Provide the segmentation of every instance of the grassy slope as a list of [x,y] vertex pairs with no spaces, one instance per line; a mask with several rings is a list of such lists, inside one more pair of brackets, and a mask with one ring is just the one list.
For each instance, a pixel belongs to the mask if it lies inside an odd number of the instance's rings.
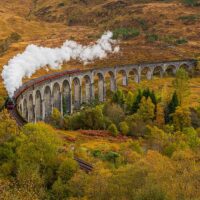
[[[198,16],[200,8],[189,8],[175,2],[167,3],[154,2],[146,4],[142,4],[126,3],[129,1],[116,1],[110,0],[106,1],[96,0],[91,3],[82,3],[92,1],[64,0],[38,0],[36,5],[33,5],[32,0],[20,0],[18,1],[9,0],[5,1],[0,1],[0,39],[6,38],[12,32],[18,32],[22,37],[21,41],[11,45],[9,49],[4,55],[0,57],[0,67],[8,62],[8,60],[18,53],[23,51],[26,46],[31,43],[53,47],[58,46],[66,39],[74,38],[80,42],[86,44],[94,40],[105,30],[109,29],[111,30],[117,27],[135,27],[141,30],[141,35],[131,40],[121,41],[121,52],[117,55],[110,55],[107,59],[95,62],[86,67],[111,65],[131,63],[160,60],[179,59],[190,57],[197,57],[200,53],[200,31],[199,27],[200,19],[193,20],[189,23],[179,19],[180,16],[186,16],[191,15]],[[160,36],[167,35],[172,35],[178,38],[183,37],[188,40],[188,44],[178,45],[170,45],[163,41],[159,41],[152,43],[147,42],[146,37],[147,34],[156,34]],[[73,61],[63,66],[64,69],[83,67],[81,63]],[[0,95],[6,95],[1,79],[0,90]],[[43,69],[33,77],[39,76],[46,73]]]

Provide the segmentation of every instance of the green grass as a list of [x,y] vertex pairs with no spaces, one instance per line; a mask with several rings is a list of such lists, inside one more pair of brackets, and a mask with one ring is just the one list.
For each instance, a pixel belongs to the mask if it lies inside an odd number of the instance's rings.
[[187,39],[183,38],[180,38],[176,40],[176,44],[178,45],[185,44],[188,42]]
[[152,42],[152,43],[157,41],[161,41],[165,43],[173,45],[177,45],[186,44],[188,42],[186,38],[182,37],[178,38],[172,35],[162,35],[152,34],[148,34],[146,35],[146,39],[148,42]]
[[149,42],[154,42],[159,40],[159,36],[155,34],[148,34],[150,35],[146,35],[146,40]]
[[193,15],[184,15],[179,17],[178,19],[180,20],[185,24],[194,23],[200,20],[200,15],[196,15],[192,14]]
[[134,28],[118,28],[114,30],[113,31],[113,38],[116,39],[123,39],[125,40],[130,39],[136,37],[140,35],[140,31],[138,29]]
[[200,5],[199,0],[181,0],[181,2],[187,6],[193,6],[191,7],[198,6]]

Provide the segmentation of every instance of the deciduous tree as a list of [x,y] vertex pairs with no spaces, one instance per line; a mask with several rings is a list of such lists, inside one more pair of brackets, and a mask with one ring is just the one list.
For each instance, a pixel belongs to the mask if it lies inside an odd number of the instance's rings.
[[190,127],[191,124],[190,111],[186,108],[179,106],[176,109],[175,113],[173,115],[173,123],[176,131],[177,130],[183,131],[183,128],[188,127]]
[[179,105],[184,106],[187,104],[188,106],[188,100],[190,92],[189,85],[189,78],[188,74],[186,70],[182,68],[181,68],[177,71],[175,80],[173,81],[173,85],[175,89],[178,99]]
[[152,102],[151,98],[149,96],[147,99],[144,97],[143,97],[140,104],[139,103],[139,108],[137,112],[138,115],[142,117],[141,118],[145,121],[144,122],[151,120],[153,120],[155,115],[154,110],[155,110],[155,106]]

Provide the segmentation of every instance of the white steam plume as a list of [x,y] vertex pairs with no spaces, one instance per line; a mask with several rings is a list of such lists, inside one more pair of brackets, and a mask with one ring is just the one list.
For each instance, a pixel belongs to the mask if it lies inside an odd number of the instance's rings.
[[112,39],[113,33],[109,31],[103,34],[100,39],[95,42],[97,43],[86,46],[81,45],[74,41],[68,40],[64,42],[60,48],[49,48],[37,46],[32,44],[26,47],[25,51],[23,53],[19,54],[11,59],[8,63],[8,65],[3,66],[2,77],[9,96],[12,97],[14,94],[15,90],[19,88],[22,84],[22,79],[25,77],[30,77],[38,70],[42,68],[60,69],[63,62],[65,61],[69,61],[73,59],[79,60],[86,64],[96,59],[102,59],[106,57],[108,53],[117,53],[119,50],[119,46],[116,46],[116,41]]

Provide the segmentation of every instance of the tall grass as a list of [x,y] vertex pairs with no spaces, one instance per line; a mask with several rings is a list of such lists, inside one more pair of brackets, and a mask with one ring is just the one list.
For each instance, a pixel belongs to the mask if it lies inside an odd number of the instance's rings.
[[125,40],[136,37],[140,35],[140,31],[138,29],[134,28],[118,28],[114,30],[113,31],[113,38],[116,39],[123,39]]

